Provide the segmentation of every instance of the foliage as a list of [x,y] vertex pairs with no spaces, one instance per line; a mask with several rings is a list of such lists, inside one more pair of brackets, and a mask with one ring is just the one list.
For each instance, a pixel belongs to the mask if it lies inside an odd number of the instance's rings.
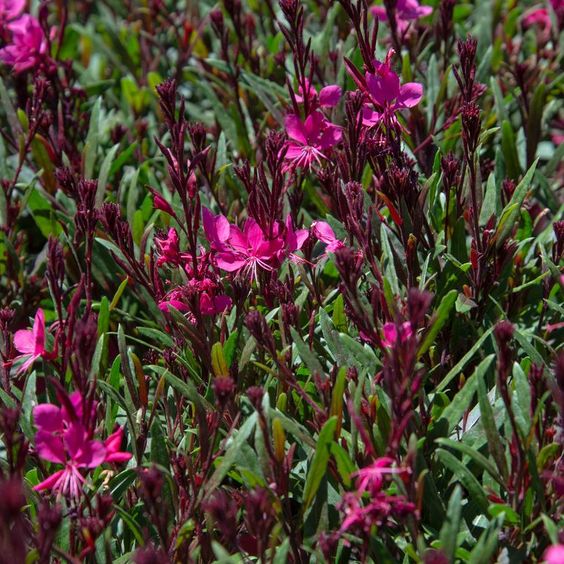
[[564,407],[563,296],[564,290],[562,2],[388,0],[371,7],[363,0],[244,0],[67,2],[0,0],[0,527],[0,560],[19,562],[416,562],[563,561],[562,452]]

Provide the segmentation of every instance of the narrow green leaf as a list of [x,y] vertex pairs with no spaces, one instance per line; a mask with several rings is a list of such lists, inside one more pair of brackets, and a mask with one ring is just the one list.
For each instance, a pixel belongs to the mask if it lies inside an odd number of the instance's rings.
[[102,99],[98,98],[93,107],[90,116],[89,128],[83,152],[84,173],[84,177],[88,179],[93,178],[93,172],[99,140],[100,120],[100,112]]
[[446,419],[448,423],[448,433],[452,432],[455,427],[461,423],[464,413],[468,408],[473,397],[477,389],[479,380],[483,380],[484,376],[492,365],[495,355],[491,354],[482,361],[476,368],[473,374],[465,383],[462,389],[457,392],[452,401],[442,412],[440,417]]
[[257,421],[257,412],[255,411],[245,422],[237,432],[231,437],[224,455],[215,471],[205,485],[200,491],[200,499],[206,499],[216,489],[220,486],[223,480],[236,460],[242,444],[246,442],[252,434]]
[[452,473],[455,480],[461,482],[468,492],[470,498],[478,507],[481,512],[486,513],[489,504],[483,488],[481,484],[465,465],[456,457],[449,452],[441,448],[437,448],[436,453],[440,460]]
[[508,472],[504,449],[502,444],[500,435],[496,425],[493,412],[487,392],[484,379],[478,379],[478,394],[481,418],[480,419],[488,440],[488,447],[489,451],[496,463],[498,469],[502,477],[507,480],[508,476]]
[[290,325],[290,331],[294,345],[301,359],[313,375],[314,372],[319,375],[323,375],[324,371],[315,353],[310,350],[308,346],[303,340],[295,328]]
[[433,343],[438,334],[449,318],[452,309],[456,301],[458,295],[458,291],[453,289],[444,296],[434,316],[434,321],[431,327],[427,332],[422,343],[419,348],[418,353],[419,357],[425,353]]
[[476,342],[472,347],[461,359],[448,373],[439,384],[436,389],[436,392],[443,391],[454,378],[460,375],[460,373],[466,365],[481,348],[483,344],[493,331],[493,327],[490,327]]
[[446,438],[439,438],[435,441],[441,445],[442,445],[453,449],[469,456],[479,466],[486,471],[504,488],[505,484],[495,467],[487,458],[464,442],[456,441]]
[[483,564],[490,561],[498,544],[499,533],[504,520],[504,514],[501,514],[491,522],[486,530],[482,534],[478,542],[471,552],[467,561],[470,564]]
[[313,501],[325,473],[330,456],[330,448],[333,441],[337,423],[337,418],[333,416],[326,421],[319,434],[314,455],[310,465],[306,479],[304,490],[302,506],[302,514],[304,514]]
[[445,521],[440,532],[441,549],[446,558],[446,562],[454,562],[454,556],[457,545],[457,539],[460,526],[462,506],[462,489],[458,484],[454,489],[449,501]]

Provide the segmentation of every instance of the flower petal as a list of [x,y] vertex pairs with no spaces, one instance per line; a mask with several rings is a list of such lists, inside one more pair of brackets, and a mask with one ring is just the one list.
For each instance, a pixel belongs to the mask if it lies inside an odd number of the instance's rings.
[[338,104],[341,96],[341,88],[337,85],[330,85],[321,89],[319,93],[319,101],[321,106],[328,107],[333,107]]
[[61,409],[55,405],[49,404],[39,404],[33,408],[33,415],[34,423],[38,430],[46,431],[46,432],[51,433],[63,430],[63,419]]
[[409,108],[413,107],[419,103],[423,95],[423,88],[421,84],[414,82],[403,84],[400,89],[400,94],[398,98],[398,104],[405,107]]

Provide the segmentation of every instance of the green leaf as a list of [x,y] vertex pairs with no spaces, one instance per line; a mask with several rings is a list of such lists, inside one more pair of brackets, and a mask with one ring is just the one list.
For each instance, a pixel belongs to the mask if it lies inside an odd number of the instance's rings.
[[520,215],[520,211],[533,178],[538,161],[538,159],[533,162],[521,181],[517,186],[510,201],[503,210],[501,216],[502,218],[499,223],[496,232],[496,244],[498,248],[503,244],[513,229]]
[[33,426],[33,407],[37,405],[36,386],[36,372],[34,371],[26,378],[25,387],[21,407],[22,413],[19,421],[25,436],[29,441],[35,437],[35,432]]
[[487,458],[464,442],[456,441],[446,438],[438,438],[435,442],[439,443],[439,444],[453,449],[467,455],[479,466],[486,471],[504,488],[505,484],[495,467]]
[[448,433],[451,433],[454,428],[460,424],[464,413],[468,408],[473,397],[477,389],[479,380],[483,380],[485,375],[491,366],[496,355],[491,354],[482,361],[476,368],[473,374],[465,383],[461,390],[457,392],[452,401],[442,412],[440,418],[446,419],[448,423]]
[[295,328],[290,325],[290,331],[294,345],[301,359],[313,375],[315,372],[319,375],[323,375],[324,371],[315,353],[310,350],[308,346],[303,340]]
[[505,119],[502,123],[502,149],[505,161],[507,172],[510,178],[515,179],[520,175],[521,171],[517,150],[517,145],[514,132],[509,121]]
[[455,303],[458,296],[458,291],[453,289],[444,296],[434,316],[434,321],[431,327],[427,332],[422,343],[419,348],[418,353],[419,357],[425,353],[433,343],[438,334],[447,321],[450,317],[450,313]]
[[454,378],[460,375],[461,372],[466,365],[481,348],[483,344],[493,331],[493,327],[490,327],[476,342],[472,347],[448,373],[439,384],[436,389],[437,392],[443,391]]
[[334,416],[326,421],[319,434],[314,455],[309,468],[305,484],[302,505],[302,515],[309,508],[314,499],[318,489],[325,474],[330,455],[330,449],[334,438],[337,422],[337,418]]
[[102,99],[98,97],[91,111],[90,117],[89,128],[83,152],[84,172],[84,176],[87,180],[93,178],[94,165],[99,141],[100,119],[100,112]]
[[457,539],[460,526],[462,507],[462,488],[457,484],[450,498],[445,520],[440,532],[441,549],[448,562],[454,562],[454,556],[457,545]]
[[105,191],[107,182],[113,161],[119,147],[119,143],[112,147],[104,159],[100,168],[98,179],[97,190],[95,200],[95,207],[100,208],[104,200]]
[[482,226],[486,225],[486,224],[492,215],[496,216],[499,213],[501,204],[500,193],[496,184],[495,174],[492,172],[489,176],[487,181],[485,195],[481,208],[479,221]]
[[126,414],[128,424],[132,438],[131,444],[132,444],[136,460],[140,463],[142,453],[139,452],[136,439],[137,435],[137,428],[133,411],[132,410],[132,406],[128,404],[120,393],[109,384],[106,381],[98,379],[97,384],[101,389],[103,393],[109,396],[123,409]]
[[258,418],[256,410],[245,422],[241,427],[234,435],[230,437],[226,451],[219,465],[205,485],[200,491],[200,499],[206,499],[216,489],[220,486],[223,480],[236,460],[242,445],[247,441],[253,432]]
[[491,521],[488,527],[482,534],[477,544],[471,552],[467,561],[470,564],[483,564],[490,561],[497,547],[499,535],[504,518],[504,513],[499,516],[492,521]]
[[212,411],[214,409],[212,405],[200,395],[193,384],[189,381],[184,381],[175,376],[166,369],[158,366],[151,366],[155,369],[161,369],[160,372],[168,382],[171,385],[182,395],[185,397],[195,405],[196,409]]
[[452,473],[455,480],[461,482],[469,494],[469,498],[478,506],[480,512],[485,513],[489,505],[488,500],[480,483],[468,468],[456,457],[449,452],[441,448],[437,448],[436,453],[440,460]]
[[500,435],[496,425],[493,412],[487,392],[484,379],[478,379],[478,394],[481,418],[480,421],[485,431],[488,442],[488,447],[489,451],[496,463],[498,469],[502,477],[507,480],[508,476],[508,472],[504,449],[502,444]]
[[352,482],[351,476],[356,470],[354,463],[352,462],[348,453],[341,445],[334,441],[333,441],[330,448],[330,451],[336,463],[338,472],[342,480],[345,487],[350,487]]

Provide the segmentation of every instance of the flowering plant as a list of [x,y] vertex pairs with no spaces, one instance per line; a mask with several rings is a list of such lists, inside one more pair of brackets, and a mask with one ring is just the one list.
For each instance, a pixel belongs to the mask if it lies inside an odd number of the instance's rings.
[[416,562],[420,563],[563,562],[564,291],[563,141],[562,73],[564,9],[562,1],[412,0],[207,0],[49,1],[0,0],[0,562],[23,562]]

